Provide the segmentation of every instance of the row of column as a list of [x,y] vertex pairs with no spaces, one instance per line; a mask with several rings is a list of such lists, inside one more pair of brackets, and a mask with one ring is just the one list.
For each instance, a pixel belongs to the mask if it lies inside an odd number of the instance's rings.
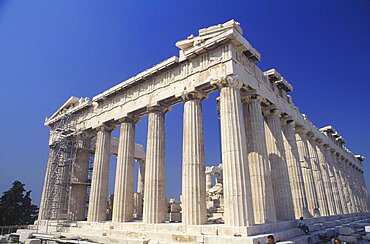
[[[220,113],[224,196],[225,224],[231,226],[245,226],[311,216],[344,214],[368,210],[367,201],[361,194],[367,193],[361,174],[346,163],[319,140],[288,117],[281,118],[280,112],[272,106],[262,109],[260,96],[254,93],[241,97],[242,82],[229,76],[220,85]],[[184,95],[182,194],[182,222],[189,225],[204,224],[207,220],[203,130],[202,119],[202,94],[194,91]],[[165,221],[166,210],[165,177],[165,116],[166,109],[160,106],[155,106],[148,109],[148,130],[145,173],[143,223],[160,223]],[[112,222],[132,221],[133,207],[135,125],[136,119],[129,117],[121,120],[115,189],[115,195]],[[106,202],[108,194],[108,180],[110,137],[111,128],[102,126],[98,132],[88,214],[88,221],[96,222],[105,220]]]

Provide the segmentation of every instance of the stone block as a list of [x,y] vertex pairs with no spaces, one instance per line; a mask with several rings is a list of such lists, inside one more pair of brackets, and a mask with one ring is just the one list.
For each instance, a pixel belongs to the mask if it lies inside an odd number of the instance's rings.
[[16,233],[19,234],[19,241],[23,243],[34,233],[36,232],[34,230],[22,229],[18,229]]
[[368,226],[365,226],[365,232],[370,233],[370,225],[366,225]]
[[338,238],[340,240],[343,242],[350,243],[357,243],[357,239],[355,237],[351,236],[349,236],[339,235]]
[[339,230],[339,235],[343,235],[348,236],[352,235],[356,232],[354,230],[348,227],[340,227]]
[[27,239],[27,241],[26,239],[24,243],[27,244],[41,244],[41,240],[39,239]]

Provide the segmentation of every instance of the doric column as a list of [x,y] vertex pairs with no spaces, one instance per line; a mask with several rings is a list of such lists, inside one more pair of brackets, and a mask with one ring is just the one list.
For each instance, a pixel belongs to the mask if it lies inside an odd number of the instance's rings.
[[328,207],[329,215],[336,215],[337,213],[331,182],[330,177],[332,177],[332,173],[330,173],[329,168],[329,166],[327,160],[325,156],[325,149],[323,148],[327,147],[327,145],[323,145],[321,141],[319,139],[316,144],[318,156],[319,165],[321,169],[323,182],[324,184],[327,201]]
[[121,120],[120,135],[119,137],[118,152],[116,170],[116,174],[114,192],[114,198],[112,218],[112,222],[118,223],[122,222],[133,221],[134,205],[134,168],[135,140],[135,118],[128,117]]
[[143,212],[143,199],[144,195],[145,177],[145,161],[143,160],[137,160],[138,164],[138,173],[137,186],[137,190],[136,197],[134,197],[135,201],[136,211],[136,217],[138,218],[142,218]]
[[352,190],[352,185],[350,171],[350,167],[352,167],[348,164],[348,160],[347,160],[343,158],[342,162],[343,166],[342,167],[345,177],[345,182],[347,187],[348,197],[347,201],[349,214],[350,213],[354,213],[356,212],[354,208],[355,204],[354,200],[355,196],[354,192]]
[[51,205],[50,196],[51,192],[50,181],[52,172],[52,168],[53,160],[55,156],[54,148],[51,145],[49,149],[49,154],[47,163],[45,175],[43,188],[39,211],[38,220],[41,221],[39,220],[49,219],[50,217],[50,211]]
[[159,106],[155,106],[148,108],[149,115],[148,116],[148,131],[147,140],[146,163],[145,174],[144,199],[143,222],[146,223],[164,223],[167,211],[165,187],[165,109]]
[[347,185],[346,186],[345,176],[343,171],[342,164],[339,153],[336,153],[336,158],[335,156],[336,162],[337,172],[339,177],[339,181],[338,181],[341,185],[341,189],[340,194],[342,205],[343,212],[344,214],[348,214],[349,213],[348,204],[349,199]]
[[221,134],[222,152],[223,172],[224,212],[225,224],[228,226],[246,226],[255,224],[254,223],[250,184],[246,140],[245,127],[243,121],[243,115],[240,91],[242,84],[239,80],[228,76],[223,82],[220,92],[220,112]]
[[353,213],[357,213],[358,211],[358,193],[356,185],[356,177],[354,173],[355,170],[352,162],[350,162],[350,164],[348,166],[348,174],[351,191],[352,209]]
[[142,160],[137,160],[138,164],[138,177],[137,188],[137,192],[141,194],[143,197],[144,192],[145,180],[145,162]]
[[352,186],[352,191],[354,195],[353,196],[353,200],[354,206],[353,204],[354,211],[355,213],[359,212],[359,201],[358,201],[360,193],[359,195],[359,193],[357,185],[357,180],[356,170],[353,164],[351,164],[349,169],[351,182]]
[[307,201],[302,172],[301,165],[300,165],[298,148],[294,130],[294,124],[292,120],[288,117],[284,117],[282,120],[282,128],[284,145],[287,165],[292,194],[295,216],[296,220],[302,216],[306,218],[312,216],[308,210],[308,206]]
[[268,154],[268,158],[270,162],[271,168],[271,175],[273,190],[274,200],[276,211],[276,216],[278,221],[289,220],[294,219],[295,217],[292,193],[290,186],[288,168],[286,160],[281,124],[280,119],[280,112],[276,109],[272,109],[270,108],[264,111],[265,119],[265,130]]
[[71,185],[70,190],[69,202],[68,211],[68,219],[74,221],[80,221],[85,219],[85,215],[87,195],[87,190],[88,176],[90,156],[90,142],[91,136],[82,134],[80,139],[78,137],[77,145],[76,160],[72,167],[71,177],[70,184]]
[[317,195],[316,192],[311,163],[308,148],[308,144],[306,135],[307,131],[301,126],[296,126],[295,130],[296,134],[295,134],[297,142],[298,149],[299,155],[299,159],[301,166],[304,183],[307,199],[308,205],[308,209],[312,212],[314,216],[320,216],[320,214]]
[[333,154],[334,150],[329,148],[325,148],[325,156],[328,160],[328,168],[330,176],[334,199],[335,200],[336,212],[337,215],[343,214],[343,213],[342,205],[339,193],[340,195],[340,190],[338,181],[340,181],[337,178],[337,171],[335,167],[333,166],[335,165],[334,156]]
[[321,170],[319,163],[318,153],[316,149],[316,142],[315,138],[312,133],[307,133],[308,139],[308,149],[310,157],[311,166],[313,174],[314,179],[314,183],[317,195],[319,207],[320,212],[322,216],[328,216],[329,214],[327,199]]
[[249,170],[251,182],[252,195],[255,224],[259,224],[271,222],[276,222],[276,214],[274,202],[271,175],[271,168],[269,164],[267,153],[266,141],[261,106],[262,97],[256,94],[252,94],[243,99],[244,103],[244,112],[246,128],[248,154]]
[[202,103],[203,96],[199,93],[193,91],[192,93],[188,93],[183,96],[184,104],[183,127],[183,155],[182,178],[182,223],[188,225],[199,225],[207,222],[206,194],[204,153],[204,149]]
[[364,171],[362,170],[358,173],[360,173],[359,181],[361,182],[362,189],[361,199],[363,199],[363,211],[369,211],[370,209],[370,202],[369,195],[365,180],[364,175]]
[[107,205],[108,197],[108,185],[110,156],[111,138],[111,131],[114,129],[104,125],[98,128],[95,153],[91,185],[89,204],[88,211],[88,222],[98,222],[106,220]]

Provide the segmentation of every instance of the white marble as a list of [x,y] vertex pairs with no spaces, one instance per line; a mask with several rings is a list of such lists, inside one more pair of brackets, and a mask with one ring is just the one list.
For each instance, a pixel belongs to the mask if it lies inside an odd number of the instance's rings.
[[256,224],[259,224],[271,222],[276,222],[276,214],[273,193],[270,164],[268,159],[266,142],[261,105],[262,97],[255,94],[244,97],[244,111],[247,141],[248,158],[249,166],[249,170],[251,185],[253,205],[254,219]]
[[116,173],[114,193],[114,200],[112,218],[112,222],[125,222],[133,220],[134,208],[134,168],[135,134],[135,120],[132,118],[127,118],[121,121],[120,134],[118,149],[118,156],[117,160]]
[[206,195],[204,151],[202,102],[202,95],[196,92],[191,93],[188,93],[183,96],[184,102],[183,131],[183,154],[182,177],[182,223],[188,225],[197,225],[207,223]]
[[108,190],[108,186],[110,154],[110,150],[111,134],[112,128],[105,126],[99,128],[97,134],[97,138],[93,172],[91,184],[90,196],[89,203],[88,214],[87,218],[89,222],[98,222],[106,220],[107,208]]
[[157,106],[149,108],[148,127],[145,174],[144,198],[143,215],[143,223],[164,223],[167,211],[166,197],[165,178],[165,119],[164,108]]
[[295,219],[295,217],[292,191],[290,185],[288,169],[285,152],[280,117],[280,111],[273,108],[269,108],[264,112],[265,118],[265,129],[266,139],[268,154],[268,158],[270,162],[271,170],[271,175],[273,190],[274,200],[276,212],[276,216],[278,221]]
[[229,226],[246,226],[254,224],[254,217],[252,205],[251,184],[249,177],[249,172],[245,128],[242,115],[243,115],[240,91],[241,83],[237,78],[227,77],[224,86],[221,87],[220,94],[220,109],[221,131],[221,135],[224,189],[225,220],[225,224]]

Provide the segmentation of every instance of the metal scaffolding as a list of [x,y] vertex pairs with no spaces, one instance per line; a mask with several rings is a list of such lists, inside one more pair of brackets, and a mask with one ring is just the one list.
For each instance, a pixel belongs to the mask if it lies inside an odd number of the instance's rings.
[[44,198],[44,219],[65,220],[68,218],[68,206],[70,186],[70,178],[73,164],[75,163],[78,146],[78,136],[76,133],[75,126],[71,121],[72,114],[65,114],[54,126],[51,133],[50,152],[48,165],[49,169],[49,178],[47,184],[47,194]]

